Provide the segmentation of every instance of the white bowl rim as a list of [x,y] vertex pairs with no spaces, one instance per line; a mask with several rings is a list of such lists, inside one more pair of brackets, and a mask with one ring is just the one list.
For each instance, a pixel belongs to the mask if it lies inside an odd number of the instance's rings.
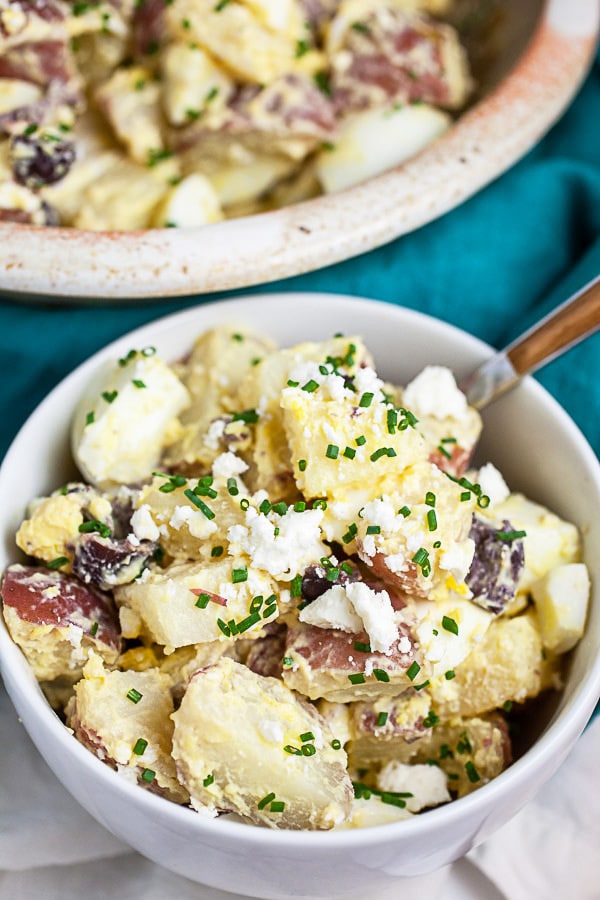
[[[30,674],[33,692],[30,701],[31,710],[52,730],[66,753],[74,753],[94,777],[113,789],[117,788],[151,815],[156,812],[176,823],[197,831],[199,836],[216,836],[224,827],[228,837],[250,845],[269,843],[273,849],[304,848],[313,853],[341,847],[368,847],[379,843],[384,828],[386,839],[401,839],[406,832],[417,838],[437,825],[450,828],[458,825],[479,807],[488,807],[503,790],[503,785],[508,778],[525,791],[531,773],[554,758],[557,767],[572,743],[585,728],[600,694],[600,654],[585,681],[576,687],[568,708],[558,713],[530,749],[498,776],[471,794],[407,820],[368,828],[327,831],[296,831],[269,829],[229,820],[226,816],[214,819],[202,817],[190,808],[177,805],[125,780],[77,741],[48,704],[22,654],[9,636],[0,616],[0,671],[14,659]],[[229,313],[237,315],[256,305],[273,305],[273,311],[281,311],[282,302],[297,303],[306,298],[337,302],[362,308],[377,306],[388,310],[392,317],[397,315],[454,333],[485,358],[495,352],[491,346],[451,324],[422,312],[382,301],[363,297],[316,292],[286,292],[250,295],[222,301],[211,301],[174,313],[164,315],[130,331],[101,348],[58,383],[27,419],[15,437],[0,466],[0,485],[21,437],[41,409],[52,402],[68,383],[86,378],[106,357],[121,356],[124,348],[146,340],[147,331],[159,333],[163,325],[178,327],[193,320],[206,309],[223,311],[222,319]],[[578,436],[581,451],[600,484],[600,462],[582,432],[548,391],[528,375],[522,382],[533,397],[540,400]]]
[[[520,60],[496,88],[462,116],[446,134],[408,162],[352,188],[278,210],[197,228],[166,229],[131,232],[85,232],[67,228],[48,228],[0,223],[0,291],[19,299],[42,297],[55,302],[102,302],[119,299],[145,299],[207,293],[260,284],[311,271],[363,253],[411,231],[447,212],[504,172],[538,141],[569,104],[590,67],[600,25],[600,6],[587,0],[545,0],[536,31]],[[377,209],[377,216],[360,214],[363,209]]]

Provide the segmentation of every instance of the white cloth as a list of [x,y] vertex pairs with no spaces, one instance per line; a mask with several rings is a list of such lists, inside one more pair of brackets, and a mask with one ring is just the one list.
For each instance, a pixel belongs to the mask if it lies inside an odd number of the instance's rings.
[[[0,900],[105,900],[111,896],[124,900],[226,900],[234,895],[192,883],[141,857],[100,826],[72,799],[45,764],[25,732],[4,690],[0,690]],[[424,879],[414,879],[409,894],[424,900],[542,900],[557,897],[600,900],[600,877],[597,869],[600,852],[600,782],[598,763],[600,756],[600,717],[590,725],[554,778],[513,820],[463,860]],[[407,897],[406,884],[397,891],[392,888],[368,900],[394,900]]]

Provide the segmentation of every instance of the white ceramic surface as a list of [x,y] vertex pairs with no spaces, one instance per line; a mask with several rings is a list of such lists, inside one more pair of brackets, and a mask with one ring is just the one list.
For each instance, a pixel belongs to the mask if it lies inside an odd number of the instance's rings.
[[[600,692],[600,465],[589,445],[563,410],[536,382],[529,378],[483,413],[485,425],[479,461],[491,459],[501,468],[512,488],[522,490],[578,524],[585,534],[585,556],[595,585],[588,631],[573,656],[563,696],[534,746],[502,775],[473,794],[414,819],[374,829],[318,833],[278,832],[223,820],[206,820],[123,780],[76,741],[49,708],[21,654],[0,623],[0,662],[2,677],[27,730],[53,770],[82,805],[105,826],[147,856],[184,876],[225,890],[266,898],[307,898],[368,897],[370,892],[393,884],[410,888],[410,878],[435,871],[483,840],[527,802],[557,768],[584,727]],[[302,340],[327,338],[340,330],[364,336],[382,376],[403,383],[429,362],[450,365],[459,378],[492,353],[489,347],[449,325],[403,308],[373,301],[319,294],[280,294],[203,305],[149,324],[103,349],[60,384],[39,407],[20,432],[0,468],[0,569],[16,558],[14,534],[30,498],[59,486],[69,476],[68,433],[70,416],[82,389],[102,359],[120,357],[131,348],[154,344],[163,358],[176,358],[188,349],[195,334],[219,322],[234,321],[252,325],[285,345]]]
[[483,77],[482,97],[445,135],[407,163],[345,191],[275,211],[198,228],[101,233],[0,223],[0,291],[14,295],[85,300],[158,297],[210,292],[264,283],[322,267],[365,252],[411,231],[452,209],[511,166],[537,142],[568,105],[589,68],[599,27],[600,5],[592,0],[503,0],[498,32],[499,53]]

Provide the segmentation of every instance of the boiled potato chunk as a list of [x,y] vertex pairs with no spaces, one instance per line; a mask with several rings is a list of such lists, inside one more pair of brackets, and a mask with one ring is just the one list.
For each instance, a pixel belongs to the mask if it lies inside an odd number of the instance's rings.
[[179,708],[172,717],[175,724],[173,750],[180,778],[190,791],[193,804],[199,808],[234,811],[255,823],[277,828],[324,830],[341,823],[350,813],[353,791],[346,769],[346,755],[343,749],[335,749],[330,745],[334,737],[319,714],[276,679],[262,677],[230,659],[223,658],[218,664],[198,672],[192,678]]
[[532,593],[536,606],[543,646],[551,652],[557,654],[565,653],[573,647],[583,635],[590,592],[590,581],[587,567],[581,563],[573,563],[555,567],[532,586]]

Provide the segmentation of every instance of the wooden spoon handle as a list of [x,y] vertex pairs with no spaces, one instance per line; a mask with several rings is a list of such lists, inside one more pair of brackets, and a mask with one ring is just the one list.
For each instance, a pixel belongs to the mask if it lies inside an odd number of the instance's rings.
[[550,313],[506,348],[505,353],[518,375],[523,375],[534,371],[600,328],[600,275],[575,295]]
[[533,372],[585,338],[595,333],[600,327],[600,275],[572,297],[551,312],[506,348],[493,356],[467,377],[460,386],[472,406],[481,409],[513,387],[523,375]]

